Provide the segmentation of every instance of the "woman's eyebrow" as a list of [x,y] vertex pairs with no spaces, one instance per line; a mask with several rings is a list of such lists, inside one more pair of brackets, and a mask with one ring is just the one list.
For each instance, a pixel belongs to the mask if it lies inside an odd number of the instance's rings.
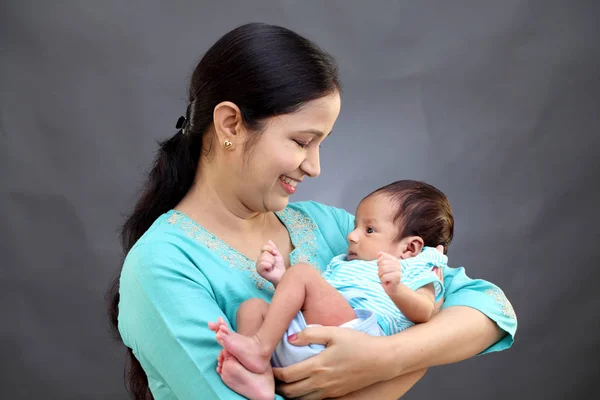
[[304,129],[306,130],[301,130],[297,132],[300,133],[310,133],[315,135],[321,137],[329,136],[333,131],[331,131],[327,134],[317,129]]

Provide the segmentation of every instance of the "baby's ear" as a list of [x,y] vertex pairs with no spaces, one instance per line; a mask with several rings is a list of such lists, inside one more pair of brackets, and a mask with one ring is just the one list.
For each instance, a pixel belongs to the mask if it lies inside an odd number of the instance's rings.
[[402,253],[402,259],[407,258],[414,257],[421,253],[424,246],[424,242],[422,238],[418,236],[410,236],[403,239],[405,245],[405,249]]

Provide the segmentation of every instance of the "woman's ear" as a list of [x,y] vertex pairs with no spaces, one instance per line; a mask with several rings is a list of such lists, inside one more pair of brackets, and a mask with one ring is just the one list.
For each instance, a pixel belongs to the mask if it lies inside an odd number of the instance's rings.
[[405,238],[401,241],[402,245],[401,248],[400,257],[398,258],[404,259],[417,256],[419,254],[420,254],[424,246],[424,242],[422,238],[418,236],[410,236]]
[[242,135],[241,134],[244,129],[240,108],[237,105],[228,101],[218,103],[213,112],[213,119],[215,130],[218,140],[221,144],[227,140],[231,142],[235,145],[240,142]]

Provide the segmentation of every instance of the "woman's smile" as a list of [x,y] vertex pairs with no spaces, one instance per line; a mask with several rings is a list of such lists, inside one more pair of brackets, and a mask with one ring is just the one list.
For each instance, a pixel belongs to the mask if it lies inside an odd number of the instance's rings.
[[284,190],[290,195],[295,193],[297,189],[297,186],[300,181],[290,177],[286,175],[282,175],[278,178]]

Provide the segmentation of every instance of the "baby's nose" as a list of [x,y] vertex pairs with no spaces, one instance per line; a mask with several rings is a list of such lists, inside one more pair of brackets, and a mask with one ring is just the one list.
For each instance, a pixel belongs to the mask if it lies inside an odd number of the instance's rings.
[[358,240],[358,235],[355,229],[348,234],[347,239],[350,242],[354,242],[355,244]]

